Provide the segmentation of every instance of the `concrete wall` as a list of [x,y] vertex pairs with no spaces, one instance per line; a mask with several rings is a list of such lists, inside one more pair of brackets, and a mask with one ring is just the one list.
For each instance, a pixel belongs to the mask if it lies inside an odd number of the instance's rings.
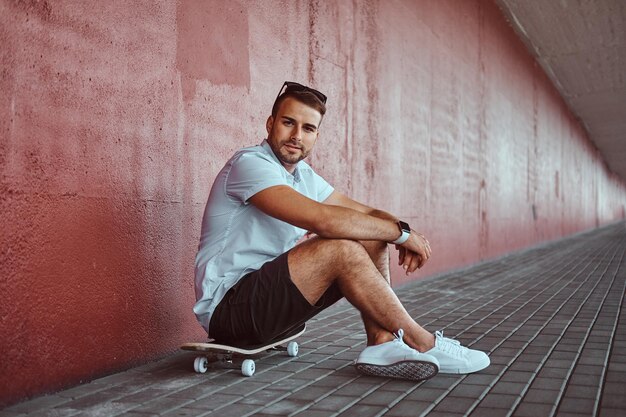
[[[416,279],[624,218],[626,185],[610,174],[583,130],[491,1],[191,1],[133,2],[0,0],[0,212],[0,405],[67,386],[150,360],[175,350],[182,341],[203,337],[191,311],[193,301],[192,270],[202,211],[213,178],[230,154],[239,147],[258,143],[264,136],[264,122],[277,91],[285,79],[316,85],[329,96],[329,110],[311,164],[337,188],[362,201],[395,213],[429,236],[435,255]],[[407,282],[397,269],[394,283]]]

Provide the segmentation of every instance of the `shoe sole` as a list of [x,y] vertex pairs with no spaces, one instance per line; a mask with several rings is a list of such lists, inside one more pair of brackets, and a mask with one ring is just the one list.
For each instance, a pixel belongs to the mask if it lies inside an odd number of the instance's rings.
[[388,365],[379,365],[363,363],[359,363],[355,364],[355,368],[361,373],[366,375],[418,381],[425,380],[431,378],[437,374],[439,370],[437,366],[432,362],[420,361],[404,361]]
[[443,374],[468,374],[478,372],[486,368],[490,365],[490,361],[487,357],[486,359],[478,363],[474,363],[471,368],[440,368],[439,372]]

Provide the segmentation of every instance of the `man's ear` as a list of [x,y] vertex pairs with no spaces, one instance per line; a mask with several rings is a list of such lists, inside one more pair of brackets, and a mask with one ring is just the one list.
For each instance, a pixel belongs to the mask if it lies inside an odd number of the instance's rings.
[[268,134],[270,133],[273,125],[274,120],[273,116],[270,115],[267,120],[266,123],[266,129]]

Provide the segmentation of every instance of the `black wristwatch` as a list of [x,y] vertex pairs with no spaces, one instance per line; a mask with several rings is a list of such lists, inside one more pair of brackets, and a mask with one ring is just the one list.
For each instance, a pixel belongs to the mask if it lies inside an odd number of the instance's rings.
[[407,241],[410,235],[410,231],[411,231],[409,224],[403,221],[399,220],[397,223],[399,228],[401,232],[401,234],[399,238],[392,242],[394,244],[401,244]]

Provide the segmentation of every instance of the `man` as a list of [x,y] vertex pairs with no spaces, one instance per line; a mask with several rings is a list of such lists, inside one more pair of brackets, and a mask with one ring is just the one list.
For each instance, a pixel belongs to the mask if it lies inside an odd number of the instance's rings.
[[[285,82],[278,95],[266,124],[268,137],[260,145],[239,150],[226,164],[215,179],[204,214],[199,250],[196,259],[196,304],[193,310],[209,336],[223,343],[245,346],[264,343],[293,332],[316,314],[344,297],[360,311],[367,336],[367,346],[356,361],[357,370],[367,374],[421,380],[434,376],[437,372],[458,373],[476,372],[489,366],[489,358],[482,352],[468,349],[439,332],[434,335],[424,329],[412,319],[390,287],[388,242],[395,244],[399,254],[399,262],[408,274],[423,266],[432,254],[428,239],[394,216],[355,201],[335,190],[303,161],[313,149],[319,134],[319,127],[326,110],[326,96],[314,89],[292,82]],[[297,245],[308,230],[317,235]]]

